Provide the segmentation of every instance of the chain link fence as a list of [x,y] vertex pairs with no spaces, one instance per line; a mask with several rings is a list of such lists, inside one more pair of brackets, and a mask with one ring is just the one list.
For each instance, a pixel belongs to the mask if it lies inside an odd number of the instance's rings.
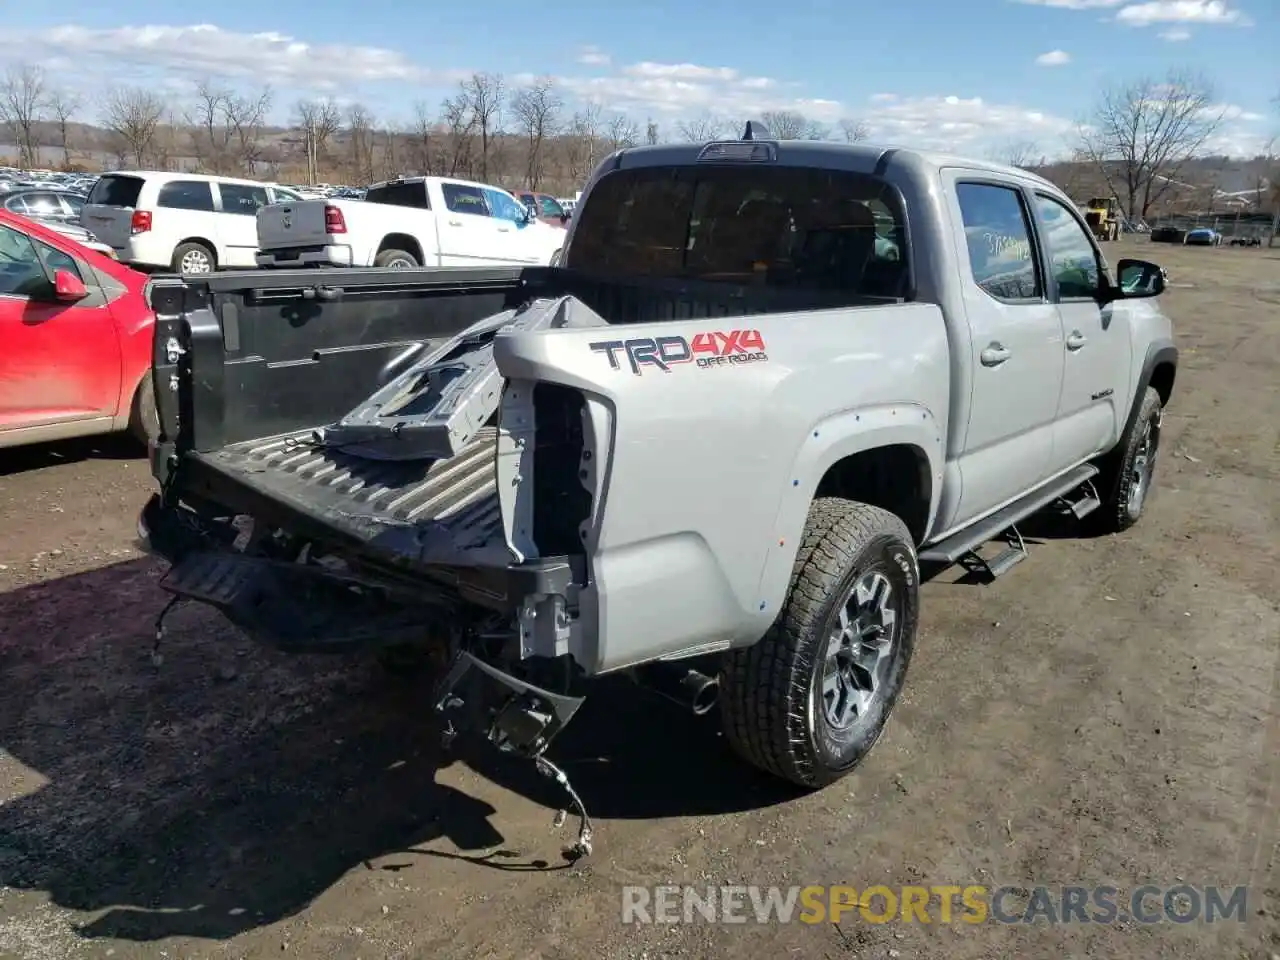
[[1272,214],[1254,213],[1200,213],[1202,214],[1165,216],[1155,219],[1151,224],[1152,229],[1173,229],[1184,233],[1199,228],[1210,228],[1228,239],[1257,239],[1265,245],[1272,234],[1274,219]]

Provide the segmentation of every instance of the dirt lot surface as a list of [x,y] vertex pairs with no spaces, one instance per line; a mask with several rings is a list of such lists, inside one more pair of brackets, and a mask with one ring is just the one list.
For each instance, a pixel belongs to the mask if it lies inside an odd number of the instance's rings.
[[[149,658],[160,566],[132,549],[136,512],[151,489],[146,465],[121,444],[93,443],[0,452],[0,958],[239,958],[688,958],[735,955],[814,958],[1268,958],[1280,953],[1280,269],[1280,252],[1141,247],[1171,270],[1165,307],[1174,318],[1182,353],[1178,385],[1165,422],[1157,495],[1140,526],[1113,539],[1045,534],[1027,562],[991,586],[958,585],[948,573],[925,585],[923,625],[906,697],[872,756],[856,775],[821,793],[797,797],[731,759],[711,719],[698,720],[624,685],[592,700],[555,749],[597,819],[597,854],[569,868],[558,855],[571,827],[552,829],[559,794],[521,767],[479,756],[443,763],[424,685],[392,684],[363,662],[285,658],[253,647],[205,610],[180,609],[159,668]],[[854,914],[835,924],[622,926],[622,884],[1065,884],[1179,883],[1251,884],[1247,923],[1053,926],[870,924]]]

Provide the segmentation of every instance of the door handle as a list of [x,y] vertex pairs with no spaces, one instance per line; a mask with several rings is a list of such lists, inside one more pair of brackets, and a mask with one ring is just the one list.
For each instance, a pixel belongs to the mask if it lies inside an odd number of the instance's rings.
[[1008,360],[1011,355],[1010,351],[997,342],[991,344],[980,353],[980,360],[983,365],[989,367],[993,367],[998,366]]
[[500,226],[497,228],[498,232],[502,232],[506,233],[511,231],[511,228],[503,226]]
[[450,219],[448,222],[449,225],[459,227],[463,225],[461,221]]
[[1083,347],[1086,343],[1087,339],[1080,331],[1076,330],[1069,335],[1066,340],[1066,348],[1070,351],[1077,351]]

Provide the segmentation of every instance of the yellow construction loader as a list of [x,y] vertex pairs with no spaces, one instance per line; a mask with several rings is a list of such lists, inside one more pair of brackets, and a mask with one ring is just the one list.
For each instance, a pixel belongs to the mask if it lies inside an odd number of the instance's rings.
[[1089,199],[1085,211],[1085,217],[1086,221],[1099,241],[1113,241],[1118,239],[1120,231],[1120,220],[1119,205],[1114,197],[1108,198],[1099,197]]

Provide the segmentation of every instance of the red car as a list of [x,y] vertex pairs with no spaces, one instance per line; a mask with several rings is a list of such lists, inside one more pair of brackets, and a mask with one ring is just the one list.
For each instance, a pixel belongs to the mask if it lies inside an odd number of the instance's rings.
[[519,189],[510,191],[526,208],[533,207],[540,221],[556,226],[565,226],[571,215],[565,210],[556,198],[548,194],[525,189]]
[[154,395],[150,377],[154,316],[144,294],[147,277],[31,220],[0,210],[0,448],[127,429],[144,442],[158,431]]

